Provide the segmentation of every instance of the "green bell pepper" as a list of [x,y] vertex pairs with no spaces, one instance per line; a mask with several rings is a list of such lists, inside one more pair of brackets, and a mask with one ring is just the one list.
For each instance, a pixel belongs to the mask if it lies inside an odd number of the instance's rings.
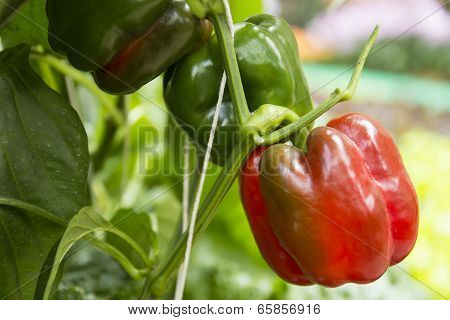
[[93,72],[97,83],[101,89],[113,94],[123,94],[133,92],[155,78],[183,56],[192,50],[197,48],[210,38],[211,24],[206,20],[200,20],[193,16],[185,2],[175,2],[171,0],[154,0],[150,1],[132,0],[47,0],[47,14],[49,22],[49,43],[54,50],[67,56],[71,64],[79,70]]
[[[265,104],[279,105],[291,109],[300,116],[305,114],[312,109],[312,102],[299,57],[297,43],[289,24],[279,17],[266,14],[261,14],[249,18],[242,23],[235,25],[235,49],[247,101],[251,112]],[[164,97],[169,110],[198,146],[204,149],[207,144],[209,132],[218,98],[218,93],[224,68],[222,54],[217,38],[215,34],[207,45],[186,56],[166,72],[164,80]],[[212,161],[218,164],[223,164],[240,136],[240,129],[237,123],[228,90],[226,90],[219,118],[219,124],[211,156]]]

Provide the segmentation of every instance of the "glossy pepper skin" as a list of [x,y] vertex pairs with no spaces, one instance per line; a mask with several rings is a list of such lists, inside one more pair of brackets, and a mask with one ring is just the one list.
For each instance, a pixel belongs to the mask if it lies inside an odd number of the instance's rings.
[[242,169],[240,179],[240,192],[243,205],[253,234],[259,249],[262,255],[271,268],[283,279],[288,282],[299,285],[307,285],[311,283],[305,276],[298,266],[296,262],[292,257],[281,245],[274,233],[270,224],[269,213],[264,201],[260,186],[259,165],[262,154],[268,148],[264,147],[258,147],[251,153]]
[[208,40],[211,33],[211,24],[205,20],[199,20],[192,15],[184,2],[174,2],[170,0],[153,0],[149,1],[133,0],[48,0],[47,5],[47,14],[49,22],[49,43],[54,50],[67,56],[70,62],[75,68],[85,71],[94,72],[95,79],[100,88],[112,94],[123,94],[133,92],[162,73],[172,64],[189,52]]
[[[380,123],[366,115],[351,113],[330,121],[327,126],[314,129],[308,137],[306,153],[289,145],[276,145],[269,148],[263,154],[259,164],[260,194],[253,196],[257,203],[250,203],[252,199],[242,197],[247,214],[256,217],[259,210],[267,210],[271,228],[280,245],[295,261],[304,276],[313,283],[334,287],[350,282],[362,284],[374,281],[382,275],[388,267],[403,260],[413,248],[417,237],[418,223],[418,206],[416,194],[404,166],[397,148],[390,134]],[[241,181],[247,178],[243,174]]]
[[[242,23],[235,25],[235,46],[240,71],[246,96],[250,111],[254,111],[263,104],[270,104],[288,107],[301,116],[311,110],[312,104],[309,92],[299,59],[297,43],[290,27],[283,19],[271,15],[261,14],[249,18]],[[217,37],[213,36],[208,44],[184,58],[166,72],[164,82],[164,94],[166,103],[170,111],[198,145],[204,149],[207,144],[209,131],[218,97],[218,92],[224,68],[222,56]],[[212,153],[212,160],[217,163],[223,163],[231,151],[239,134],[237,125],[229,95],[227,91],[222,105],[214,147]]]

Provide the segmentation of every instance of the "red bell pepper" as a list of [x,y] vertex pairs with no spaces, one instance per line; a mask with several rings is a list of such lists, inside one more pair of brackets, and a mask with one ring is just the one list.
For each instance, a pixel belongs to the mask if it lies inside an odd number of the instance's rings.
[[[245,165],[241,178],[241,191],[243,204],[260,250],[271,267],[284,279],[299,284],[305,284],[291,280],[296,275],[303,280],[331,287],[350,282],[357,283],[369,283],[381,277],[388,267],[403,260],[412,249],[416,241],[418,226],[418,211],[417,196],[406,171],[395,143],[386,129],[377,121],[365,115],[350,113],[329,122],[327,126],[314,129],[307,138],[307,151],[303,152],[295,147],[281,144],[270,147],[261,156],[261,149],[255,150]],[[260,169],[253,175],[248,174],[249,170],[253,173],[259,165]],[[297,274],[291,260],[300,269]],[[285,269],[291,271],[286,277]],[[278,253],[284,259],[277,259]]]
[[268,210],[265,204],[263,196],[260,189],[259,164],[262,154],[267,148],[265,147],[258,147],[251,153],[243,167],[240,179],[240,188],[242,203],[246,212],[249,223],[259,249],[264,258],[271,268],[284,280],[291,283],[301,285],[307,285],[311,283],[302,272],[296,262],[288,252],[284,250],[274,233],[270,224]]

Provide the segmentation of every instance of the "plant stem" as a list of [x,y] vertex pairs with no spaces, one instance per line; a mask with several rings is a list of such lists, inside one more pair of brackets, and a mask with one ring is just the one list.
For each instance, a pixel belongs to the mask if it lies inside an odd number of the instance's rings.
[[355,92],[365,63],[367,59],[371,49],[378,35],[379,29],[378,24],[374,29],[371,35],[368,40],[364,46],[356,63],[355,69],[353,73],[349,84],[346,90],[344,95],[343,100],[344,101],[350,100],[353,96]]
[[60,84],[56,78],[54,72],[50,67],[48,64],[43,61],[37,61],[37,64],[43,79],[46,79],[44,80],[50,88],[64,95],[65,93]]
[[114,234],[124,240],[139,256],[142,261],[146,266],[150,266],[152,262],[144,251],[134,239],[124,232],[114,227],[106,231]]
[[[249,152],[253,149],[254,145],[246,136],[237,147],[235,147],[232,154],[226,163],[215,183],[200,208],[194,234],[195,238],[204,231],[212,220],[220,204],[235,180],[240,169]],[[185,231],[173,248],[172,252],[164,260],[156,270],[148,277],[141,299],[149,296],[152,288],[158,280],[166,280],[171,276],[173,272],[179,265],[182,260],[186,245],[188,235]]]
[[[92,156],[92,165],[94,172],[98,172],[102,169],[109,152],[113,143],[112,142],[117,133],[119,127],[117,123],[113,120],[111,116],[107,116],[105,120],[105,128],[103,133],[100,139],[98,146],[96,150]],[[124,111],[125,109],[126,100],[124,96],[119,96],[116,102],[116,107],[119,111],[125,115]]]
[[123,195],[127,186],[128,182],[129,174],[129,165],[131,149],[130,128],[130,124],[128,120],[129,110],[129,96],[122,96],[120,99],[122,103],[124,118],[125,118],[124,131],[123,141],[122,156],[122,170],[120,188],[122,196]]
[[125,270],[132,279],[136,280],[140,280],[148,273],[148,269],[139,269],[135,267],[131,261],[127,258],[125,254],[113,246],[106,242],[98,239],[91,235],[87,235],[85,238],[92,244],[115,259]]
[[297,121],[300,117],[293,111],[288,108],[280,106],[267,104],[261,106],[255,111],[251,114],[247,122],[245,130],[251,135],[251,134],[256,132],[264,136],[268,134],[274,130],[278,127],[283,124],[291,123]]
[[266,136],[262,139],[261,144],[270,145],[287,138],[306,127],[315,120],[340,102],[346,101],[352,98],[354,94],[366,60],[378,34],[379,27],[377,26],[374,30],[366,44],[365,44],[356,64],[355,68],[348,86],[346,90],[342,91],[340,89],[336,89],[327,100],[295,122],[288,125]]
[[337,104],[342,101],[344,94],[337,89],[335,92],[333,92],[329,99],[328,99],[317,107],[312,111],[303,116],[298,120],[264,137],[261,144],[268,145],[274,144],[280,141],[288,138],[302,129],[306,127],[313,122],[319,117],[329,110]]
[[85,76],[85,74],[69,66],[65,63],[55,57],[48,54],[32,53],[30,57],[39,61],[45,62],[56,70],[67,76],[71,78],[76,82],[84,86],[93,94],[98,98],[101,103],[108,111],[111,115],[113,119],[118,125],[122,125],[124,123],[124,119],[121,113],[116,109],[112,99],[106,94],[98,88],[94,82]]
[[189,6],[191,11],[196,17],[201,19],[205,18],[208,14],[213,13],[223,14],[225,10],[223,0],[186,0],[186,1]]
[[201,19],[206,17],[206,16],[208,12],[206,8],[201,4],[199,0],[186,0],[186,1],[188,4],[192,13],[197,17]]
[[306,145],[307,138],[310,132],[309,127],[307,127],[300,130],[300,131],[293,136],[292,141],[295,147],[296,147],[306,153],[307,150]]
[[228,25],[226,16],[223,14],[214,14],[211,19],[213,23],[223,55],[224,65],[227,76],[227,82],[233,104],[236,117],[240,125],[244,125],[251,114],[248,107],[240,73],[234,45],[234,40]]

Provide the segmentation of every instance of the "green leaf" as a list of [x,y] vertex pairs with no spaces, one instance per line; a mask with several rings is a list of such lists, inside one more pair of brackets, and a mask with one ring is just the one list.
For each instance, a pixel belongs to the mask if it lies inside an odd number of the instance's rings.
[[234,22],[240,22],[244,20],[250,16],[256,14],[263,12],[263,0],[230,0],[229,2],[233,17]]
[[[70,248],[78,241],[84,238],[88,240],[97,247],[105,251],[115,258],[129,274],[133,278],[138,279],[147,273],[151,263],[147,257],[147,255],[132,238],[120,230],[116,228],[109,222],[91,208],[87,207],[81,210],[70,222],[61,240],[56,253],[54,262],[44,294],[44,299],[48,299],[53,288],[55,279],[58,272],[59,267]],[[144,263],[147,269],[137,269],[126,256],[126,255],[117,248],[110,244],[95,237],[95,233],[102,232],[110,232],[119,237],[129,245],[138,255]]]
[[[152,264],[155,260],[158,252],[157,243],[157,236],[153,231],[151,219],[148,213],[142,212],[137,213],[130,209],[122,209],[117,211],[111,221],[114,227],[122,231],[133,239],[147,255]],[[136,266],[142,268],[147,266],[137,252],[133,250],[130,252],[130,246],[123,239],[112,233],[108,233],[106,237],[106,242],[123,252],[132,263]]]
[[31,68],[28,61],[29,49],[26,45],[4,50],[0,55],[0,199],[0,298],[23,299],[33,299],[39,273],[52,248],[63,234],[65,224],[83,207],[87,205],[87,175],[89,159],[86,135],[82,124],[77,114],[64,98],[47,87]]
[[16,11],[26,0],[4,0],[0,1],[0,29]]
[[41,45],[43,48],[50,49],[48,42],[47,35],[48,21],[46,15],[46,0],[32,0],[25,3],[5,25],[0,32],[1,39],[4,47],[7,48],[15,46],[19,44],[24,43],[31,45]]

